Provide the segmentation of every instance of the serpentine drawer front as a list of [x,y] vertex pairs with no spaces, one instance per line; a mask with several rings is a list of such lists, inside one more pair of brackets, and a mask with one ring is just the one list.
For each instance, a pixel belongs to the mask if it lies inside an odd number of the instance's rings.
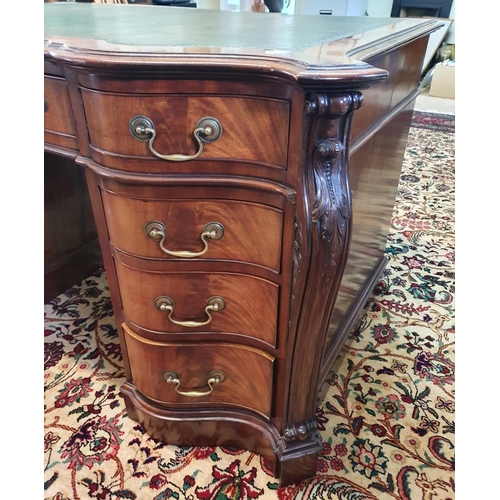
[[[158,95],[111,94],[83,89],[82,95],[88,122],[91,144],[95,149],[112,154],[155,159],[161,156],[179,156],[174,161],[187,161],[198,153],[200,159],[214,159],[251,161],[285,169],[288,138],[289,103],[285,101],[253,97]],[[213,135],[195,132],[201,123],[212,128]],[[165,172],[169,172],[169,163],[163,162],[153,168]],[[145,130],[137,132],[137,128],[142,126],[154,130],[154,134]],[[210,120],[203,122],[204,117],[215,119],[219,124]],[[258,127],[250,126],[257,123]]]
[[[124,314],[132,322],[140,327],[160,333],[183,332],[187,333],[204,332],[221,334],[225,332],[260,339],[272,347],[276,344],[276,338],[279,286],[273,282],[254,276],[234,273],[202,271],[184,272],[156,272],[132,268],[117,261],[116,268],[119,281]],[[209,300],[213,297],[220,297],[222,301],[219,306],[207,309]],[[167,298],[171,300],[171,308],[166,307],[169,302]]]
[[50,76],[45,76],[44,81],[44,142],[67,148],[76,149],[78,146],[76,129],[70,102],[67,85],[65,80],[61,78]]
[[[111,243],[119,250],[137,256],[155,259],[188,259],[199,258],[246,262],[269,268],[278,273],[280,266],[283,215],[282,211],[262,204],[233,200],[180,200],[138,199],[117,195],[103,190],[103,200],[108,222],[108,227]],[[267,251],[261,251],[264,245]]]
[[147,397],[164,404],[179,406],[214,406],[237,406],[253,410],[269,418],[271,414],[271,399],[273,383],[273,369],[274,357],[261,351],[246,346],[227,344],[177,343],[174,344],[157,342],[141,338],[124,325],[126,340],[133,379],[137,389]]

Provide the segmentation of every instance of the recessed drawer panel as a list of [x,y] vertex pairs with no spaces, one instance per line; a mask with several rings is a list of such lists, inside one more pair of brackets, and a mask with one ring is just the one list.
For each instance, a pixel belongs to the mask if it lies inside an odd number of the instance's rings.
[[44,141],[48,143],[68,148],[74,149],[78,148],[75,125],[70,103],[68,89],[65,81],[60,78],[45,76],[44,81]]
[[132,375],[133,383],[145,396],[164,404],[177,406],[186,405],[206,406],[221,405],[240,406],[254,410],[267,417],[271,418],[271,404],[273,380],[273,369],[274,357],[261,351],[245,346],[230,344],[207,344],[203,343],[175,344],[156,342],[142,338],[123,325]]
[[[128,319],[139,326],[160,333],[198,333],[202,332],[220,334],[229,333],[258,338],[272,346],[276,346],[279,286],[267,280],[249,275],[230,273],[190,272],[168,273],[139,270],[116,261],[116,268],[120,286],[123,310]],[[218,300],[210,302],[213,297]]]
[[178,155],[191,156],[198,152],[199,146],[194,134],[198,122],[205,117],[212,117],[219,121],[222,131],[219,138],[212,142],[204,143],[199,159],[237,160],[257,162],[281,168],[285,168],[288,142],[289,114],[289,101],[257,97],[156,95],[114,94],[92,91],[83,89],[82,93],[92,146],[102,151],[140,158],[158,158],[150,149],[147,140],[138,140],[131,134],[130,123],[135,116],[142,116],[148,118],[154,126],[155,136],[153,143],[154,150],[161,155]]
[[155,259],[174,259],[191,260],[199,258],[237,261],[255,264],[279,272],[280,267],[283,215],[283,211],[261,204],[227,200],[140,200],[112,194],[103,190],[103,199],[111,243],[119,250],[137,256]]

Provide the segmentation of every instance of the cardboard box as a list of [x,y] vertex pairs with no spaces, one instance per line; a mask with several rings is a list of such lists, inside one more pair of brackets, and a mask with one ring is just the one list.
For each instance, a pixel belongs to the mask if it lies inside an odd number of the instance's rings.
[[439,63],[435,66],[428,95],[445,98],[455,99],[455,63],[449,62]]

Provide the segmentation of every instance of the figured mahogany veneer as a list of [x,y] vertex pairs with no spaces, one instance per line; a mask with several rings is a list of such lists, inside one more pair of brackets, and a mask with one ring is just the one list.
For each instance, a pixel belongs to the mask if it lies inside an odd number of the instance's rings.
[[[124,325],[132,374],[136,388],[147,397],[172,408],[184,406],[207,407],[240,407],[253,410],[270,419],[271,413],[274,357],[256,349],[240,345],[219,343],[215,344],[199,343],[176,343],[156,342],[141,338]],[[187,393],[195,391],[209,392],[207,381],[212,371],[222,371],[226,377],[222,382],[213,384],[213,392],[208,395],[195,397],[179,394],[176,390]],[[175,384],[166,382],[164,375],[166,371],[177,372],[181,384],[177,389]],[[149,363],[143,363],[146,358]]]
[[[333,363],[384,268],[384,250],[414,102],[429,34],[441,26],[435,20],[349,18],[302,16],[272,16],[144,6],[55,3],[46,5],[46,95],[50,112],[46,117],[45,150],[73,158],[85,171],[128,381],[121,388],[129,417],[141,423],[149,435],[173,445],[234,446],[258,452],[283,486],[314,476],[322,442],[316,419],[317,397]],[[223,126],[221,136],[200,146],[193,133],[200,118],[213,117]],[[137,115],[148,118],[155,126],[137,127],[130,122]],[[223,27],[230,22],[240,27],[228,38]],[[212,222],[221,225],[223,233],[203,229]],[[201,45],[198,35],[211,34]]]
[[[155,149],[162,154],[177,153],[188,155],[196,152],[197,148],[192,136],[199,120],[208,116],[217,118],[222,126],[222,134],[219,140],[206,145],[203,158],[253,161],[280,168],[286,168],[289,119],[289,103],[285,101],[245,96],[232,97],[228,96],[217,97],[198,95],[148,95],[148,82],[144,82],[144,89],[138,89],[138,94],[112,94],[82,89],[82,96],[87,117],[92,148],[102,155],[98,157],[101,164],[113,167],[114,163],[105,161],[106,155],[120,155],[151,158],[147,144],[133,139],[128,128],[130,119],[137,115],[144,115],[151,119],[158,133],[154,145]],[[147,171],[168,172],[168,165],[162,161],[160,165],[148,165]],[[256,122],[259,126],[253,127]]]
[[[206,225],[215,222],[221,224],[224,232],[220,240],[209,241],[207,251],[201,258],[246,262],[269,268],[276,272],[280,271],[283,221],[282,211],[266,205],[234,200],[180,200],[137,198],[126,197],[103,191],[102,195],[105,211],[108,216],[108,228],[111,244],[119,250],[140,257],[171,260],[178,257],[170,255],[161,249],[159,242],[148,237],[144,229],[149,221],[158,221],[166,227],[166,237],[163,245],[166,250],[177,252],[181,251],[200,252],[204,247],[200,237]],[[262,252],[262,246],[264,242],[269,251]]]
[[[207,265],[204,271],[178,273],[172,271],[168,272],[148,271],[133,268],[122,264],[116,258],[116,269],[118,278],[122,285],[120,289],[124,314],[132,322],[140,327],[158,332],[218,332],[221,339],[224,332],[250,336],[264,341],[272,346],[276,346],[278,312],[279,286],[273,282],[254,276],[234,273],[210,272]],[[154,307],[156,297],[170,297],[174,303],[174,311],[172,318],[179,321],[191,321],[204,322],[207,318],[205,307],[208,299],[213,296],[222,296],[226,306],[222,311],[212,313],[212,322],[203,327],[186,327],[177,325],[168,320],[168,315]]]

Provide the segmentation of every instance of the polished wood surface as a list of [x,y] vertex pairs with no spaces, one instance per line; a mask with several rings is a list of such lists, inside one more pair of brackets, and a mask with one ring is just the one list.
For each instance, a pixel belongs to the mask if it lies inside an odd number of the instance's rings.
[[353,118],[352,133],[351,139],[354,144],[374,127],[388,116],[410,97],[418,88],[422,70],[421,53],[426,50],[427,42],[426,38],[420,38],[411,43],[393,49],[372,57],[366,61],[374,66],[385,69],[389,72],[388,78],[379,84],[364,91],[364,101],[363,105]]
[[[227,13],[212,14],[209,26],[196,9],[147,10],[155,7],[106,6],[46,8],[45,74],[65,82],[70,104],[77,144],[73,148],[46,135],[46,150],[72,157],[85,170],[128,378],[122,389],[129,417],[141,422],[151,436],[176,445],[220,445],[245,447],[262,455],[283,485],[313,477],[322,443],[315,416],[319,388],[383,269],[385,245],[419,73],[429,34],[441,25],[433,20],[320,19],[327,16],[267,16],[252,47],[247,43],[246,32],[235,28],[256,23],[258,14],[227,17]],[[160,155],[193,155],[199,147],[192,130],[205,115],[221,121],[223,133],[217,141],[204,144],[197,157],[178,162]],[[208,244],[202,255],[171,255],[164,250],[199,253],[206,247],[200,235],[209,222],[222,223],[225,236]],[[154,122],[155,137],[138,141],[131,120],[141,114]],[[150,221],[164,225],[163,250],[144,228]],[[102,32],[100,22],[114,13],[121,22]],[[182,38],[169,22],[191,27],[191,39]],[[213,35],[205,45],[193,27],[204,25]],[[222,296],[225,307],[214,309],[207,300]],[[70,13],[76,13],[90,23],[77,24]],[[224,373],[224,382],[209,375],[218,369]],[[59,119],[68,124],[65,106]],[[159,23],[163,30],[152,38]],[[143,30],[146,20],[152,32]]]
[[[143,87],[136,86],[136,94],[112,94],[92,92],[83,89],[82,95],[88,122],[91,147],[102,155],[106,154],[137,157],[152,157],[147,144],[133,138],[129,131],[129,120],[136,115],[143,115],[151,119],[155,126],[157,134],[154,144],[155,149],[162,154],[179,154],[190,155],[196,152],[197,148],[192,136],[198,121],[208,116],[217,118],[222,126],[222,135],[218,141],[204,145],[203,158],[258,162],[281,168],[285,168],[288,137],[289,102],[285,101],[247,97],[224,97],[148,95],[148,82],[144,82]],[[165,163],[156,167],[165,170]],[[107,161],[101,161],[102,165],[107,166]],[[259,127],[252,127],[253,123],[258,123]]]
[[[158,332],[216,332],[222,340],[224,332],[259,338],[273,347],[276,343],[279,287],[274,283],[254,276],[232,273],[220,273],[210,272],[207,265],[204,271],[192,272],[149,272],[116,263],[116,267],[119,280],[123,283],[120,289],[124,314],[131,322],[141,327]],[[188,328],[169,321],[167,314],[155,308],[154,304],[156,297],[170,297],[174,303],[174,311],[172,318],[178,321],[205,322],[208,315],[204,312],[208,299],[213,296],[223,297],[225,308],[219,312],[213,312],[211,323],[203,327]]]
[[[140,392],[147,397],[172,408],[185,407],[203,408],[208,407],[239,407],[255,411],[268,418],[271,416],[273,377],[273,356],[247,346],[221,343],[213,344],[190,342],[172,344],[147,340],[135,335],[125,324],[126,340],[130,354],[130,362],[134,384]],[[207,395],[190,396],[178,393],[205,393],[211,390],[207,382],[212,371],[222,371],[226,376],[225,380],[213,385],[213,392]],[[180,384],[177,388],[162,376],[165,371],[173,371],[179,376]]]
[[[280,271],[283,215],[281,210],[266,205],[235,200],[177,199],[168,198],[136,199],[108,192],[103,190],[102,194],[105,211],[109,216],[108,229],[112,245],[120,251],[137,256],[154,259],[180,259],[174,255],[169,255],[165,250],[176,252],[186,251],[194,253],[201,252],[204,248],[201,236],[206,225],[212,223],[220,224],[223,229],[223,236],[217,240],[208,240],[208,250],[201,258],[246,262],[271,269],[276,272]],[[161,249],[160,242],[148,237],[145,228],[150,221],[157,221],[165,225],[166,237]],[[261,252],[263,241],[269,251]]]
[[[391,120],[350,157],[350,184],[352,188],[353,221],[350,252],[334,308],[331,314],[325,343],[320,381],[320,385],[324,382],[341,348],[355,324],[362,309],[384,268],[386,263],[384,253],[387,241],[387,232],[392,218],[393,202],[399,181],[401,161],[406,148],[406,139],[412,116],[413,102],[402,108]],[[372,206],[378,206],[377,210],[372,210]]]

